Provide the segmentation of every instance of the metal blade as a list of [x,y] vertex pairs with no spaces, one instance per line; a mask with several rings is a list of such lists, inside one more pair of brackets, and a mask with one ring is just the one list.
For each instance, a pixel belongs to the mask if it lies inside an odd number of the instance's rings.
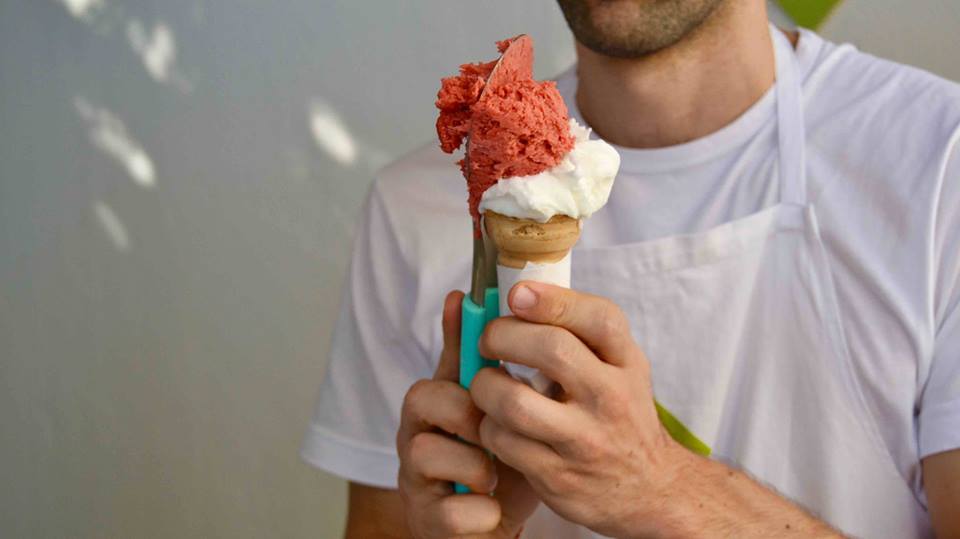
[[475,238],[473,244],[473,258],[470,297],[474,304],[478,306],[484,306],[485,300],[485,291],[488,286],[487,275],[487,257],[484,238]]
[[[492,241],[483,233],[481,238],[474,237],[470,298],[477,306],[484,306],[486,289],[497,286],[496,261],[497,257],[496,248]],[[482,99],[487,90],[498,83],[498,70],[504,58],[511,54],[532,54],[532,44],[528,35],[519,35],[501,55],[488,77],[485,86],[477,100]],[[465,148],[465,170],[468,175],[470,169],[469,162],[471,134],[468,131]]]

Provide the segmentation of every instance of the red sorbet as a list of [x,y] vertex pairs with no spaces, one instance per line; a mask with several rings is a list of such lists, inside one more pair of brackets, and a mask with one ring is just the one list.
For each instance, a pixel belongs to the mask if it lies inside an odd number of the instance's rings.
[[533,54],[532,41],[527,35],[497,42],[499,51],[503,54],[499,62],[465,64],[460,67],[460,75],[443,79],[436,103],[440,113],[436,125],[442,151],[451,153],[460,147],[469,134],[465,157],[459,163],[468,183],[470,212],[474,220],[475,234],[480,233],[478,208],[483,192],[502,178],[533,175],[554,167],[573,147],[575,141],[569,129],[567,109],[553,81],[535,81],[532,77]]

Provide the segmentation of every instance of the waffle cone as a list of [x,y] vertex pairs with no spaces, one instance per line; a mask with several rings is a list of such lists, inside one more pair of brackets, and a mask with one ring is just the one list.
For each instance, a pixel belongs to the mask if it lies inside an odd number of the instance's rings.
[[556,215],[544,224],[530,219],[512,218],[489,210],[484,213],[484,225],[488,235],[498,249],[498,265],[521,269],[529,262],[538,263],[554,263],[563,259],[570,251],[580,237],[580,220],[564,215]]

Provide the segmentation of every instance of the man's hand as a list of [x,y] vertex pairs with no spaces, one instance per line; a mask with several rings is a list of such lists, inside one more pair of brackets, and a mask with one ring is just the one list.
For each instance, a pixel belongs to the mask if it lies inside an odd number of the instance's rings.
[[606,299],[537,283],[520,283],[511,290],[510,305],[516,316],[496,319],[484,331],[479,348],[484,356],[537,368],[564,389],[559,401],[544,397],[500,370],[486,369],[477,374],[470,391],[476,405],[487,414],[479,425],[481,443],[503,461],[525,474],[545,503],[562,516],[605,535],[624,536],[626,523],[643,522],[653,500],[667,495],[678,474],[676,454],[680,451],[660,424],[653,401],[648,362],[630,334],[628,323],[620,309]]
[[[502,463],[495,463],[482,448],[459,441],[455,436],[474,444],[479,444],[478,428],[483,414],[472,402],[469,394],[458,385],[460,334],[460,312],[463,293],[453,292],[446,297],[443,314],[444,345],[437,371],[432,380],[420,380],[408,391],[403,406],[396,446],[400,457],[399,489],[405,505],[407,523],[413,536],[422,539],[461,536],[513,539],[540,502],[522,475]],[[458,482],[469,487],[473,494],[454,495],[452,482]]]
[[625,315],[610,300],[540,283],[522,281],[510,291],[509,304],[515,316],[497,319],[487,326],[479,345],[482,355],[536,368],[562,386],[560,399],[549,399],[497,369],[483,369],[473,381],[470,392],[475,404],[486,413],[479,426],[479,440],[501,460],[524,474],[544,502],[560,515],[610,537],[683,536],[731,536],[833,535],[832,530],[740,472],[690,453],[670,438],[658,420],[652,394],[649,363],[631,335]]

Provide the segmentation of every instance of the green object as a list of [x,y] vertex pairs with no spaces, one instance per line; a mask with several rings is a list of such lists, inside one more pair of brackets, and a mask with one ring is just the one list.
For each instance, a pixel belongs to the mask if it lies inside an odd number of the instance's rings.
[[658,416],[667,431],[673,439],[691,451],[702,456],[708,457],[711,452],[711,448],[702,442],[665,408],[658,402],[655,401],[655,405]]
[[836,7],[843,0],[778,0],[778,3],[787,15],[799,26],[812,29],[817,29],[830,15]]
[[[480,369],[487,367],[496,367],[500,362],[481,357],[478,348],[479,339],[487,323],[499,316],[499,300],[498,289],[493,287],[485,289],[484,300],[484,305],[476,305],[469,295],[465,296],[462,303],[459,382],[463,388],[468,389],[474,377]],[[455,486],[455,493],[468,493],[469,489],[458,482]]]
[[468,389],[473,378],[480,369],[486,367],[496,367],[499,363],[493,360],[488,360],[481,357],[478,348],[479,339],[487,323],[499,316],[499,297],[497,288],[488,288],[485,293],[484,305],[476,305],[469,296],[465,296],[462,303],[459,382],[463,388]]

